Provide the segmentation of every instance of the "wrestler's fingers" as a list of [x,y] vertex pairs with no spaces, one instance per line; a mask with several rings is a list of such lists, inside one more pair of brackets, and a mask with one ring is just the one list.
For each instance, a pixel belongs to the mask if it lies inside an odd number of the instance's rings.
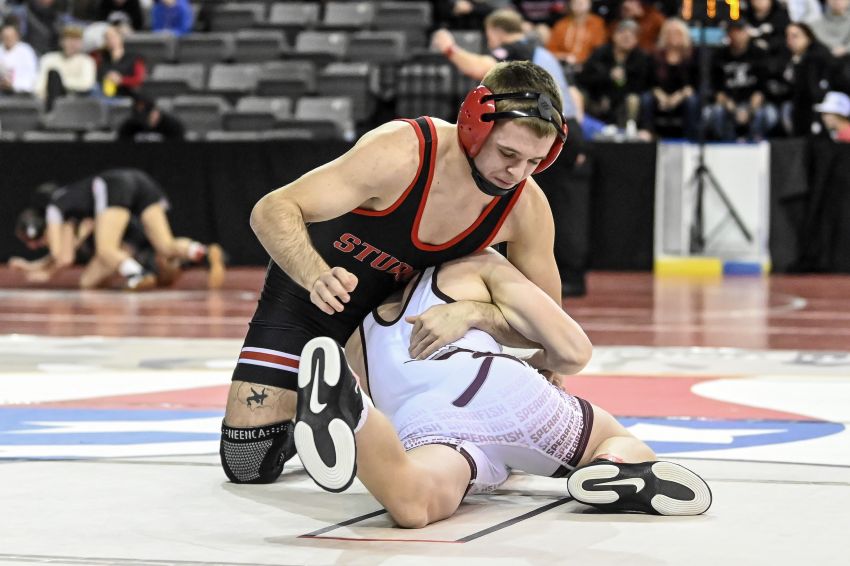
[[334,314],[334,310],[328,305],[323,301],[316,290],[311,290],[310,296],[311,302],[326,314],[330,315]]
[[355,275],[341,267],[336,267],[331,270],[331,272],[334,276],[341,284],[346,291],[349,292],[353,291],[356,287],[358,283],[358,279]]
[[325,283],[326,289],[334,296],[339,298],[343,302],[349,302],[350,298],[348,293],[340,280],[336,278],[329,278]]

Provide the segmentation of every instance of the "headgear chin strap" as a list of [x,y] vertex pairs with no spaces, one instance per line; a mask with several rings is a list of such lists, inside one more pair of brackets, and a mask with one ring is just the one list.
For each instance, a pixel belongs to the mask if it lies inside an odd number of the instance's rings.
[[[508,189],[503,189],[486,180],[474,165],[473,158],[479,153],[497,120],[531,117],[540,119],[555,125],[557,136],[547,155],[535,169],[534,174],[541,172],[550,166],[557,158],[567,137],[566,118],[556,110],[549,97],[545,93],[531,92],[516,92],[495,94],[482,84],[469,93],[461,106],[457,122],[458,135],[460,143],[467,156],[473,171],[473,178],[481,191],[494,196],[501,196],[515,190],[518,185]],[[501,100],[524,100],[536,100],[537,108],[496,112],[496,103]]]

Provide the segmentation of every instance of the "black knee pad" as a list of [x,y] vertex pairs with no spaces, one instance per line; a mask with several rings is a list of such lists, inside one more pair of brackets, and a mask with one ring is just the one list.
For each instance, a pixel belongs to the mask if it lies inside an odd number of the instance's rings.
[[294,425],[290,420],[260,427],[240,428],[231,427],[222,422],[222,433],[220,447],[220,454],[222,466],[228,478],[234,483],[249,483],[262,484],[275,482],[282,472],[285,462],[294,456],[295,450],[293,433]]

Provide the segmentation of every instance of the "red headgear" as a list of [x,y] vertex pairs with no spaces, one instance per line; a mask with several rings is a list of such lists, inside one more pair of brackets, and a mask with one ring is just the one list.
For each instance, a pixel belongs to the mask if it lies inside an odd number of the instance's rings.
[[[550,166],[557,158],[561,151],[567,136],[566,118],[556,110],[547,94],[532,92],[519,92],[494,94],[484,85],[477,87],[468,94],[460,108],[457,122],[458,136],[462,147],[470,158],[475,157],[480,152],[497,119],[512,119],[524,117],[533,117],[549,122],[556,127],[558,134],[546,157],[541,161],[533,173],[541,172]],[[537,109],[496,112],[496,101],[508,99],[522,99],[537,100]]]

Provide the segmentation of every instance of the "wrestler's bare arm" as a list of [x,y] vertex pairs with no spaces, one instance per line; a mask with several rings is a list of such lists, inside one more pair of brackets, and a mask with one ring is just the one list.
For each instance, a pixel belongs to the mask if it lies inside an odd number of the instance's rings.
[[542,346],[544,354],[542,365],[548,369],[565,374],[576,374],[590,361],[592,345],[581,327],[554,301],[503,258],[494,252],[489,252],[488,256],[474,258],[480,261],[480,275],[490,293],[492,302],[499,308],[508,324],[519,333]]
[[[322,221],[338,217],[358,207],[380,209],[390,205],[416,175],[419,156],[418,139],[410,125],[399,122],[390,122],[364,135],[353,148],[337,159],[310,172],[293,182],[264,196],[252,210],[251,225],[259,240],[274,261],[298,284],[311,291],[312,301],[329,314],[343,310],[333,297],[347,299],[346,291],[352,291],[356,282],[355,276],[340,268],[335,268],[342,284],[346,284],[346,290],[336,286],[333,275],[327,276],[328,284],[320,301],[312,297],[312,288],[319,278],[332,271],[311,244],[306,228],[306,223]],[[347,284],[346,275],[354,280],[352,286]]]
[[50,255],[53,260],[53,267],[57,269],[69,266],[73,263],[74,257],[75,239],[75,225],[71,222],[64,222],[60,223],[48,223],[46,230],[49,251]]

